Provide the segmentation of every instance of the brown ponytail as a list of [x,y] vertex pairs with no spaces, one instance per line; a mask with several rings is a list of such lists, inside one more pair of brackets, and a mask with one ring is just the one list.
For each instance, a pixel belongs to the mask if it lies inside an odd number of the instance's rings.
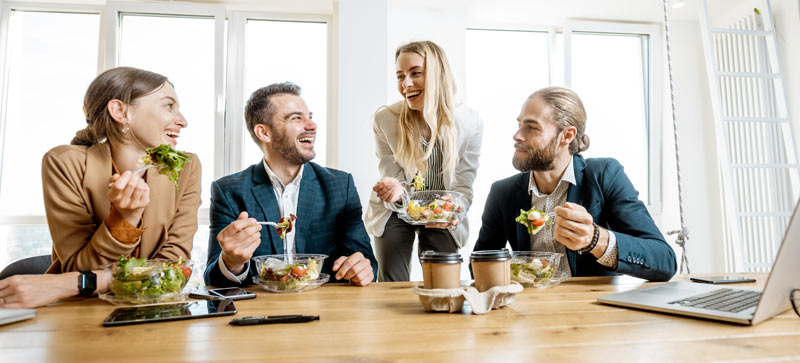
[[84,99],[84,111],[87,123],[87,127],[77,132],[70,144],[75,145],[83,145],[90,146],[104,141],[110,138],[117,140],[124,140],[122,132],[109,113],[107,109],[108,102],[115,99],[127,104],[160,88],[169,80],[162,75],[148,71],[130,67],[118,67],[103,72],[90,84]]

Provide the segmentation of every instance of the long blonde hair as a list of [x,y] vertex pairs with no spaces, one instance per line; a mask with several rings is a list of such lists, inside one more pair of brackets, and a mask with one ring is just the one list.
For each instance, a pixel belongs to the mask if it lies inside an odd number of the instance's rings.
[[[401,107],[398,119],[398,148],[394,159],[407,171],[413,171],[417,170],[424,175],[427,170],[427,161],[434,149],[435,143],[439,141],[442,151],[443,161],[442,173],[452,178],[455,173],[455,168],[458,157],[455,143],[456,137],[454,102],[456,88],[451,69],[443,49],[431,41],[419,41],[402,45],[396,50],[395,59],[399,57],[401,53],[410,52],[416,53],[424,59],[425,75],[424,106],[422,112],[410,109],[406,100]],[[431,132],[431,137],[425,150],[420,149],[420,139],[422,132],[419,126],[420,119],[428,126]]]

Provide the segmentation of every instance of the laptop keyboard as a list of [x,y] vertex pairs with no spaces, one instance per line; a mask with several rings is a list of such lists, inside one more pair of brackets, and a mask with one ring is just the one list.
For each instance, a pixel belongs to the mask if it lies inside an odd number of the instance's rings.
[[736,313],[747,309],[757,305],[762,292],[724,288],[720,288],[709,292],[669,302],[669,304],[677,304],[682,306],[706,309]]

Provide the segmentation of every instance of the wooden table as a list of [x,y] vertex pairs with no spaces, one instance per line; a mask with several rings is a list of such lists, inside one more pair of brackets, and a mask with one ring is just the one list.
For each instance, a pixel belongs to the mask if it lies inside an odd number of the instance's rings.
[[[411,288],[419,283],[378,283],[366,288],[329,284],[315,290],[299,294],[275,294],[258,290],[258,299],[235,302],[239,313],[234,316],[299,314],[320,315],[321,321],[310,323],[237,327],[226,324],[233,317],[226,317],[104,328],[100,323],[115,307],[97,299],[77,300],[38,309],[35,319],[0,327],[0,362],[54,361],[113,361],[126,362],[227,360],[244,361],[301,361],[320,360],[343,361],[496,361],[500,362],[559,361],[648,361],[749,360],[753,359],[800,360],[800,320],[791,310],[754,327],[747,327],[607,306],[595,302],[597,296],[642,287],[645,281],[630,277],[573,278],[553,289],[525,289],[510,306],[482,315],[426,313]],[[767,275],[755,274],[762,286]]]

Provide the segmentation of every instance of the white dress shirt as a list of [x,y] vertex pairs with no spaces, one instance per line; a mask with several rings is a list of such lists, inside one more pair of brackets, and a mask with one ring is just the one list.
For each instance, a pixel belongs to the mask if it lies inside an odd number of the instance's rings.
[[[300,185],[304,168],[304,165],[301,166],[295,179],[285,186],[280,179],[269,167],[264,159],[263,165],[267,174],[271,181],[276,198],[280,216],[287,217],[291,214],[297,215],[297,208],[299,195]],[[231,281],[241,283],[247,277],[249,270],[250,262],[248,261],[242,273],[237,276],[232,273],[224,263],[221,254],[218,263],[218,264],[223,275]],[[295,241],[296,229],[293,228],[292,231],[286,234],[285,243],[285,249],[295,252]],[[264,228],[274,228],[269,225]]]

